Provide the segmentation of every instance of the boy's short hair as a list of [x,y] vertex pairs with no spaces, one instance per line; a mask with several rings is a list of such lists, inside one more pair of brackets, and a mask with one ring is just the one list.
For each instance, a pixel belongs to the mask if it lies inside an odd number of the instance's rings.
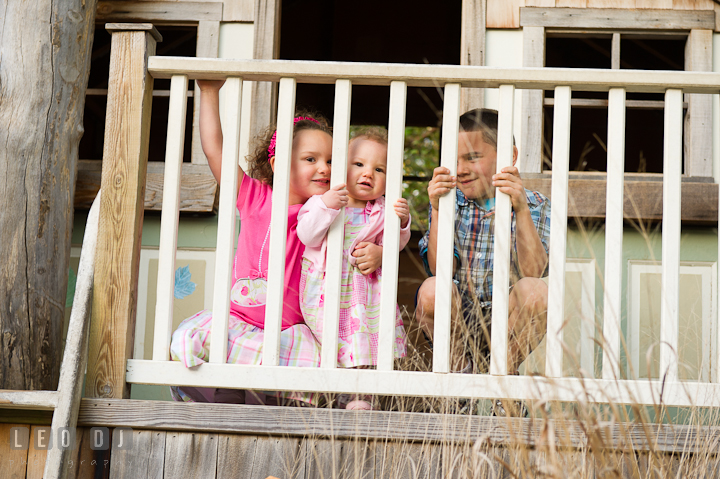
[[[460,132],[468,132],[481,131],[483,140],[497,150],[498,120],[498,111],[493,109],[477,108],[464,113],[460,118]],[[515,145],[515,140],[513,136],[513,145]]]

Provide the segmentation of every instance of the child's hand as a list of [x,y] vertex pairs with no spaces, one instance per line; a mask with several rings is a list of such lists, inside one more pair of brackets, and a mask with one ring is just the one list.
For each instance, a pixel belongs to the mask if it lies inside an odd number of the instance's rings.
[[206,91],[218,91],[224,84],[226,80],[195,80],[201,92]]
[[339,184],[329,190],[321,196],[322,201],[328,208],[333,209],[340,209],[348,204],[348,192],[344,184]]
[[438,211],[439,207],[439,198],[448,193],[456,186],[456,178],[450,175],[450,170],[444,167],[436,167],[433,172],[433,177],[428,186],[428,193],[430,202],[433,210]]
[[383,247],[369,242],[362,242],[357,245],[355,250],[351,255],[356,258],[356,263],[358,268],[363,275],[369,275],[376,271],[382,264],[382,257]]
[[396,213],[401,220],[401,228],[406,228],[409,221],[410,213],[408,203],[405,198],[399,198],[394,205],[394,209]]
[[495,174],[492,178],[492,182],[493,186],[497,187],[501,192],[509,195],[511,199],[513,209],[517,212],[528,208],[527,199],[522,181],[518,170],[515,166],[503,168],[501,173]]

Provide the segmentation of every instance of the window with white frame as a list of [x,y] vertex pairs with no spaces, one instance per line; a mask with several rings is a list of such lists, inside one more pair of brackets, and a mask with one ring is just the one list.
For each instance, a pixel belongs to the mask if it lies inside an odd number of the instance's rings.
[[[713,358],[716,353],[713,338],[717,336],[712,318],[716,316],[716,279],[715,263],[681,262],[680,267],[679,290],[678,354],[679,376],[681,380],[693,380],[710,381],[712,377],[717,376],[717,365]],[[662,268],[660,262],[640,261],[630,261],[628,269],[628,324],[627,337],[628,353],[627,374],[630,378],[643,378],[659,379],[659,369],[660,351],[665,345],[660,344],[660,317],[663,297],[662,284]]]
[[[556,33],[548,32],[546,40],[546,67],[660,70],[684,70],[686,34],[656,36],[636,34],[632,35],[606,33],[586,34]],[[627,96],[626,106],[625,157],[625,171],[631,173],[662,173],[663,163],[663,144],[664,98],[662,94],[637,93],[629,92]],[[606,149],[608,122],[608,92],[573,92],[571,122],[570,171],[607,171],[607,154]],[[553,91],[546,91],[543,113],[545,168],[552,169],[550,150],[552,143],[553,113]]]
[[[655,10],[645,9],[629,11],[620,9],[520,7],[520,24],[523,29],[523,67],[606,68],[621,69],[711,71],[715,15],[713,11]],[[626,172],[662,173],[662,116],[663,98],[628,93],[626,105]],[[571,170],[604,172],[607,95],[599,93],[583,94],[573,92],[572,110]],[[551,169],[551,139],[552,91],[544,99],[544,91],[528,90],[523,93],[521,166],[526,173],[541,173],[544,169]],[[684,153],[683,174],[689,177],[712,178],[712,99],[710,95],[685,94]]]

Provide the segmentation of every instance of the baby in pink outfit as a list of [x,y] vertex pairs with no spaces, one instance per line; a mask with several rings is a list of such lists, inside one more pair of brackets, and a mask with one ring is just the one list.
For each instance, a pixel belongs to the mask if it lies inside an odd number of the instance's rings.
[[[329,227],[340,212],[341,208],[345,207],[343,262],[341,281],[338,356],[338,366],[347,368],[376,366],[378,354],[377,348],[380,312],[381,270],[384,219],[386,206],[384,197],[387,165],[387,132],[374,128],[362,132],[351,140],[348,153],[347,185],[338,185],[322,195],[313,196],[303,205],[298,215],[297,236],[305,245],[300,283],[300,307],[306,323],[318,340],[322,339],[323,324],[327,235]],[[407,201],[401,198],[393,206],[401,221],[400,249],[406,245],[410,236],[410,215]],[[395,357],[403,357],[406,353],[406,335],[399,309],[396,308],[395,346],[394,351]],[[347,409],[371,409],[370,398],[355,398],[346,405]]]

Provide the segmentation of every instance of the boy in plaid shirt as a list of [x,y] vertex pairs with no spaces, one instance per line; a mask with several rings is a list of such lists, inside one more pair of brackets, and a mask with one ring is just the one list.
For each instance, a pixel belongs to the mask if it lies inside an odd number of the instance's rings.
[[[496,188],[510,196],[512,205],[512,247],[511,252],[509,314],[508,370],[512,375],[531,351],[541,341],[546,329],[546,316],[548,292],[546,278],[540,279],[547,274],[550,225],[550,202],[543,194],[525,189],[516,166],[504,168],[500,174],[496,174],[498,113],[494,110],[475,109],[460,116],[457,177],[450,176],[450,171],[443,167],[436,168],[428,187],[430,202],[430,227],[420,242],[420,253],[429,276],[418,290],[415,317],[427,336],[432,339],[434,320],[437,227],[439,198],[446,194],[456,194],[456,205],[453,303],[451,325],[451,370],[471,373],[474,364],[477,371],[487,371],[489,367],[490,323],[492,303],[492,284],[495,199]],[[517,159],[518,151],[514,146],[513,166]]]

